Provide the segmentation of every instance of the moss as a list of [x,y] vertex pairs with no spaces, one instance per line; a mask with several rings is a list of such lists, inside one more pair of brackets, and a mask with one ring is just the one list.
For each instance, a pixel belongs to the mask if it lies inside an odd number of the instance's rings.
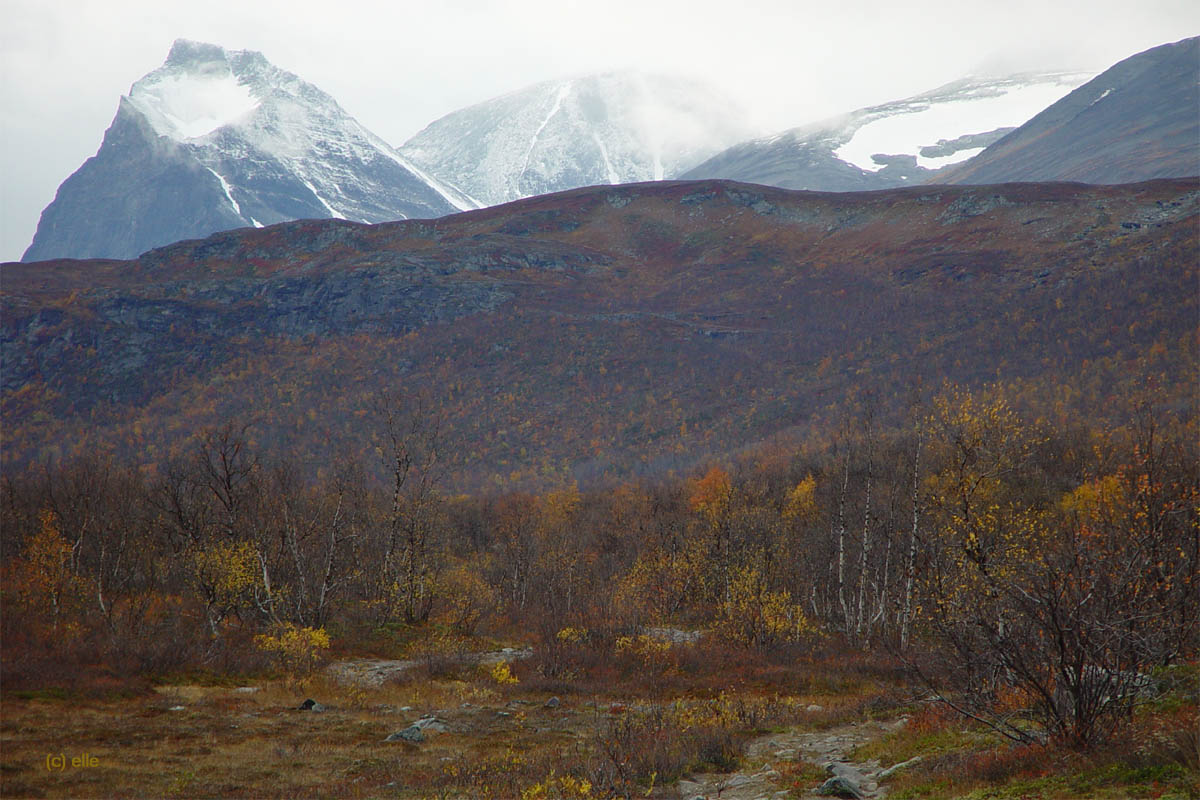
[[1196,776],[1177,764],[1155,765],[1135,765],[1123,762],[1114,762],[1067,774],[1012,780],[1003,784],[976,788],[964,794],[964,785],[972,782],[972,776],[964,775],[957,779],[944,777],[910,785],[896,791],[891,795],[898,800],[957,798],[964,800],[1120,800],[1142,798],[1195,798],[1200,796],[1200,786]]
[[12,692],[11,696],[16,699],[23,700],[63,701],[76,699],[77,694],[64,687],[47,687],[45,688],[29,690],[17,690]]
[[885,764],[898,763],[919,755],[924,758],[951,753],[976,751],[996,744],[996,737],[983,732],[948,727],[922,734],[915,734],[903,729],[857,747],[853,755],[855,760],[877,760]]

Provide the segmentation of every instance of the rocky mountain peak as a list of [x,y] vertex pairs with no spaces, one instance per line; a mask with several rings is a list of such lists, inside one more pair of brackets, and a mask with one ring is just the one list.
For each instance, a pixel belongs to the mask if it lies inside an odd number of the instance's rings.
[[404,155],[429,173],[449,179],[485,204],[503,203],[523,197],[591,185],[670,179],[717,151],[750,135],[742,108],[718,90],[692,78],[630,71],[619,71],[576,76],[546,81],[451,113],[427,126],[400,149]]
[[99,151],[62,184],[53,203],[44,211],[34,240],[22,259],[28,261],[62,257],[132,257],[158,246],[239,227],[259,227],[292,219],[337,218],[365,222],[437,217],[477,205],[450,185],[430,178],[345,112],[331,96],[297,76],[273,66],[260,52],[227,50],[214,44],[176,40],[164,64],[134,83],[121,105]]
[[218,61],[226,61],[227,57],[225,49],[217,45],[180,38],[174,41],[170,50],[164,66],[184,67]]

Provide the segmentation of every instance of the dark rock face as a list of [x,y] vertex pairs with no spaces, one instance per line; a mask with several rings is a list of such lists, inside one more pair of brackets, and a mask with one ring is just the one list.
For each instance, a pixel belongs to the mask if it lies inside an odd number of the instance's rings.
[[1022,181],[1076,181],[1108,185],[1167,177],[1200,176],[1200,79],[1200,36],[1151,49],[1126,59],[1075,90],[963,165],[950,168],[937,182],[980,184]]
[[219,182],[184,145],[156,135],[152,128],[124,98],[115,119],[105,136],[101,148],[61,185],[53,202],[44,210],[34,239],[22,260],[33,261],[65,257],[123,258],[135,256],[154,246],[247,224],[226,201]]
[[[61,185],[54,201],[45,209],[24,261],[64,258],[132,258],[155,247],[234,228],[263,226],[287,220],[336,217],[369,222],[438,217],[472,205],[451,187],[433,183],[418,173],[394,150],[347,115],[329,95],[268,63],[258,52],[228,52],[212,45],[179,41],[163,66],[136,82],[124,98],[98,152]],[[189,121],[175,115],[211,103]]]
[[824,191],[860,191],[896,187],[912,180],[916,183],[927,174],[927,170],[917,170],[915,163],[905,170],[904,165],[891,165],[878,172],[868,172],[835,157],[832,152],[842,141],[831,133],[814,135],[799,131],[790,131],[773,140],[756,140],[735,145],[684,174],[683,179],[722,178],[792,189]]
[[237,352],[231,340],[246,337],[256,340],[274,336],[302,337],[352,333],[396,336],[430,324],[451,322],[461,316],[495,308],[512,294],[497,283],[440,283],[412,262],[402,270],[371,268],[312,276],[275,276],[264,280],[246,279],[196,283],[170,282],[155,285],[135,294],[115,294],[97,300],[94,316],[81,327],[62,335],[48,333],[63,320],[52,310],[34,312],[31,317],[16,311],[6,322],[23,331],[22,340],[38,342],[34,347],[17,346],[4,335],[4,390],[15,389],[58,361],[66,365],[80,339],[107,356],[106,378],[91,386],[97,400],[137,401],[153,390],[159,376],[180,368],[218,362]]

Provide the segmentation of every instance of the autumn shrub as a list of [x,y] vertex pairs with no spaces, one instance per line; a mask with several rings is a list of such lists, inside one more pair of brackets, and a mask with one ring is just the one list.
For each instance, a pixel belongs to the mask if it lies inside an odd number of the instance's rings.
[[489,667],[487,671],[489,676],[493,682],[500,686],[511,686],[519,683],[519,679],[513,674],[510,663],[506,661],[498,661]]
[[617,637],[614,643],[614,654],[615,658],[626,662],[628,668],[636,670],[654,670],[662,672],[672,671],[676,666],[675,649],[671,642],[644,633],[635,635]]
[[579,778],[569,775],[556,775],[553,770],[547,777],[524,789],[521,794],[521,800],[585,800],[594,797],[591,782],[585,778]]
[[[549,797],[578,798],[588,781],[585,775],[588,771],[584,759],[552,750],[523,750],[508,746],[503,749],[452,753],[444,757],[439,769],[425,778],[430,790],[436,790],[429,796],[487,798],[514,800],[529,791],[531,798]],[[415,783],[413,774],[405,769],[403,776],[409,789]],[[599,798],[607,795],[596,793]]]
[[606,632],[580,626],[568,625],[552,629],[545,626],[541,629],[533,646],[533,653],[523,666],[543,678],[569,682],[590,672],[600,665],[610,660],[607,650],[609,640]]
[[959,721],[959,715],[947,705],[936,703],[923,703],[909,718],[906,728],[910,732],[923,735],[939,731]]
[[486,562],[465,560],[445,571],[439,582],[439,601],[435,617],[436,621],[449,626],[462,635],[473,635],[479,626],[499,608],[501,600],[498,590],[483,578],[488,569]]
[[259,650],[270,655],[277,666],[292,678],[305,677],[315,671],[330,646],[329,636],[323,628],[302,627],[291,623],[281,623],[270,633],[255,636],[254,641]]
[[104,653],[107,661],[126,673],[162,675],[201,661],[210,645],[202,611],[179,595],[154,592],[146,592],[128,597],[114,609],[105,643]]
[[628,796],[639,791],[643,792],[655,783],[671,783],[689,771],[733,771],[739,762],[744,734],[736,729],[731,721],[698,705],[675,705],[665,707],[659,706],[645,712],[627,711],[604,721],[593,732],[591,746],[596,755],[590,765],[592,782],[609,795]]
[[798,758],[794,761],[785,761],[777,762],[774,766],[780,774],[780,783],[789,789],[792,796],[800,797],[811,792],[812,788],[821,784],[828,778],[828,774],[820,764],[810,762],[802,758]]
[[809,620],[802,607],[792,601],[790,593],[786,591],[773,591],[769,589],[765,578],[757,567],[746,565],[734,570],[726,599],[719,605],[714,634],[742,647],[768,649],[817,634],[817,629]]
[[212,541],[203,546],[193,546],[188,554],[194,588],[207,604],[210,627],[215,635],[218,631],[220,623],[228,616],[251,604],[254,591],[260,582],[259,564],[253,547],[248,541]]
[[419,664],[422,675],[429,679],[441,679],[459,676],[468,666],[468,656],[474,647],[473,640],[460,634],[456,629],[440,625],[430,626],[417,626],[415,630],[410,632],[411,639],[404,650],[406,656],[414,660]]
[[1200,775],[1200,715],[1195,704],[1172,710],[1149,715],[1138,727],[1137,736],[1137,755],[1149,763],[1162,764],[1177,764]]
[[989,784],[1003,784],[1016,778],[1025,779],[1042,777],[1050,771],[1055,756],[1045,745],[1013,745],[1009,744],[964,756],[959,768],[965,777],[973,781]]
[[614,619],[620,626],[635,629],[646,625],[665,624],[677,617],[694,614],[698,606],[698,589],[703,583],[707,566],[705,549],[697,542],[691,542],[677,552],[650,551],[642,553],[625,574],[619,578],[612,591]]
[[1124,465],[1100,464],[1064,492],[1036,491],[1031,466],[1045,434],[1022,419],[1004,400],[953,392],[939,399],[932,422],[942,466],[926,482],[935,519],[922,576],[925,623],[943,660],[946,681],[928,680],[943,700],[1016,742],[1033,743],[1049,737],[1085,750],[1117,737],[1153,685],[1147,671],[1195,653],[1200,645],[1200,623],[1194,598],[1200,585],[1200,553],[1196,537],[1200,490],[1193,442],[1156,436],[1152,426],[1131,433]]

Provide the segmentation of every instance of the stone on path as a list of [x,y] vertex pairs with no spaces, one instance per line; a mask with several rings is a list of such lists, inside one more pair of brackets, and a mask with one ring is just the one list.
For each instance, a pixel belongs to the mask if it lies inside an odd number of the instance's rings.
[[890,777],[900,771],[916,764],[922,760],[922,756],[918,755],[883,770],[878,773],[878,778],[882,780]]
[[835,775],[824,782],[816,791],[817,795],[844,798],[851,800],[862,800],[865,796],[856,782],[844,776]]

